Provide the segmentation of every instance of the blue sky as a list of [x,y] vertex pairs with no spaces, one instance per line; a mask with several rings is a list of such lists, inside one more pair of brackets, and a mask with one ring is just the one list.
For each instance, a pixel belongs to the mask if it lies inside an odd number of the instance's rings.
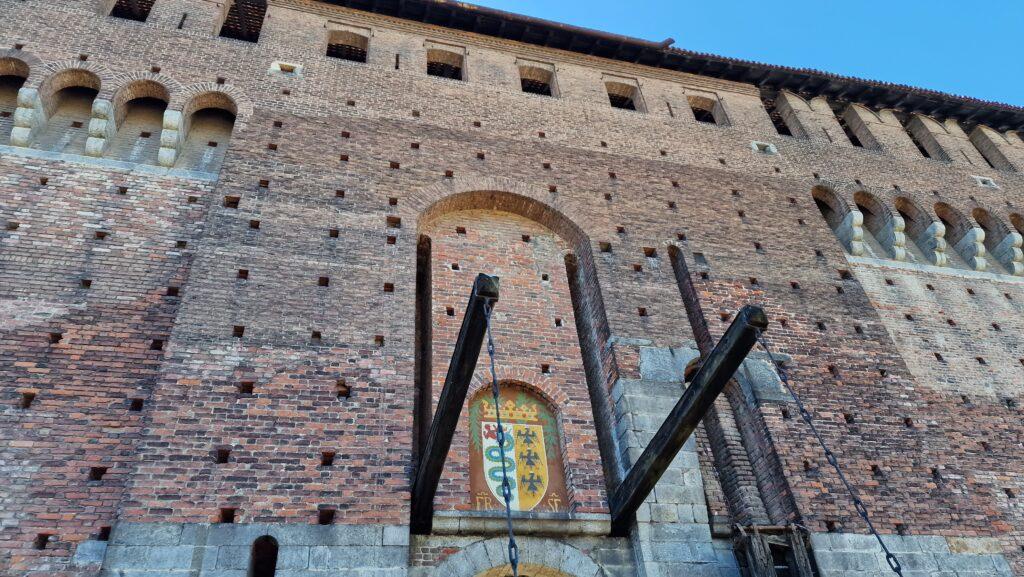
[[722,0],[716,1],[650,0],[476,0],[477,4],[517,13],[657,41],[672,37],[676,47],[779,65],[813,68],[840,74],[904,84],[1024,106],[1024,1],[1020,0],[849,0]]

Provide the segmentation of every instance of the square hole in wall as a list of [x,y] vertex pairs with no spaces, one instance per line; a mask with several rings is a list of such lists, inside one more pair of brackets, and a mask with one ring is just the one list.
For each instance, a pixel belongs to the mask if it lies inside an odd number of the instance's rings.
[[218,518],[218,522],[226,524],[235,523],[237,515],[237,508],[220,508]]

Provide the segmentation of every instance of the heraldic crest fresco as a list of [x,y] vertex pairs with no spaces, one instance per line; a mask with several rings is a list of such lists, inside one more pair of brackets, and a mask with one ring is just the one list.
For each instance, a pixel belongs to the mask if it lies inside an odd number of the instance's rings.
[[[521,386],[502,385],[500,398],[502,422],[507,432],[505,463],[512,490],[511,510],[516,511],[558,512],[567,510],[568,505],[557,421],[546,403],[536,395]],[[476,510],[500,510],[504,508],[501,496],[502,469],[501,452],[498,444],[496,413],[489,387],[476,395],[470,406],[470,436],[472,508]]]

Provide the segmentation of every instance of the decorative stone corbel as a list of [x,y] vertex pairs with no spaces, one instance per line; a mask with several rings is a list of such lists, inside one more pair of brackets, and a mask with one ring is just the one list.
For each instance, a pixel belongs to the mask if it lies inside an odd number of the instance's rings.
[[158,153],[158,161],[161,166],[168,167],[173,167],[177,159],[181,142],[181,125],[182,115],[180,111],[172,110],[165,110],[163,117],[163,125],[160,138],[160,149]]
[[977,228],[972,228],[967,231],[954,248],[967,262],[975,271],[985,271],[987,268],[986,250],[984,245],[985,233],[983,229]]
[[893,260],[900,261],[905,261],[907,258],[906,246],[905,223],[904,219],[898,215],[894,215],[888,218],[888,221],[881,232],[882,236],[877,240],[891,251]]
[[14,114],[14,127],[11,134],[10,143],[14,146],[29,147],[34,138],[46,123],[47,118],[37,89],[24,87],[19,90],[17,97],[17,108]]
[[1021,248],[1024,243],[1024,238],[1019,232],[1009,232],[1003,239],[997,247],[991,252],[992,256],[1005,266],[1011,275],[1020,276],[1024,276],[1024,253]]
[[926,255],[932,264],[938,266],[946,266],[948,263],[948,258],[946,254],[947,243],[944,237],[946,231],[944,223],[938,222],[933,222],[925,231],[923,237],[922,242]]
[[863,256],[865,251],[863,240],[863,214],[857,210],[851,210],[844,218],[842,222],[837,229],[836,234],[852,256]]
[[89,136],[86,143],[85,152],[87,156],[102,157],[109,147],[117,131],[116,123],[113,114],[113,107],[111,101],[97,98],[92,103],[92,116],[89,123]]

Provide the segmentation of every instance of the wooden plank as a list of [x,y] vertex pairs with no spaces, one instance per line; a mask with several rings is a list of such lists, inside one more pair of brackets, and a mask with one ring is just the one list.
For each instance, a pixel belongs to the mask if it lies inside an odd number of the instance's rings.
[[758,332],[767,329],[767,319],[761,307],[747,305],[739,313],[722,338],[704,361],[694,378],[653,438],[611,498],[612,528],[614,534],[624,534],[638,509],[694,430],[756,342]]
[[492,306],[497,302],[499,293],[499,278],[480,273],[475,280],[434,417],[429,430],[412,488],[410,528],[414,534],[427,534],[431,530],[433,514],[433,502],[437,487],[466,398],[486,334],[485,304]]

